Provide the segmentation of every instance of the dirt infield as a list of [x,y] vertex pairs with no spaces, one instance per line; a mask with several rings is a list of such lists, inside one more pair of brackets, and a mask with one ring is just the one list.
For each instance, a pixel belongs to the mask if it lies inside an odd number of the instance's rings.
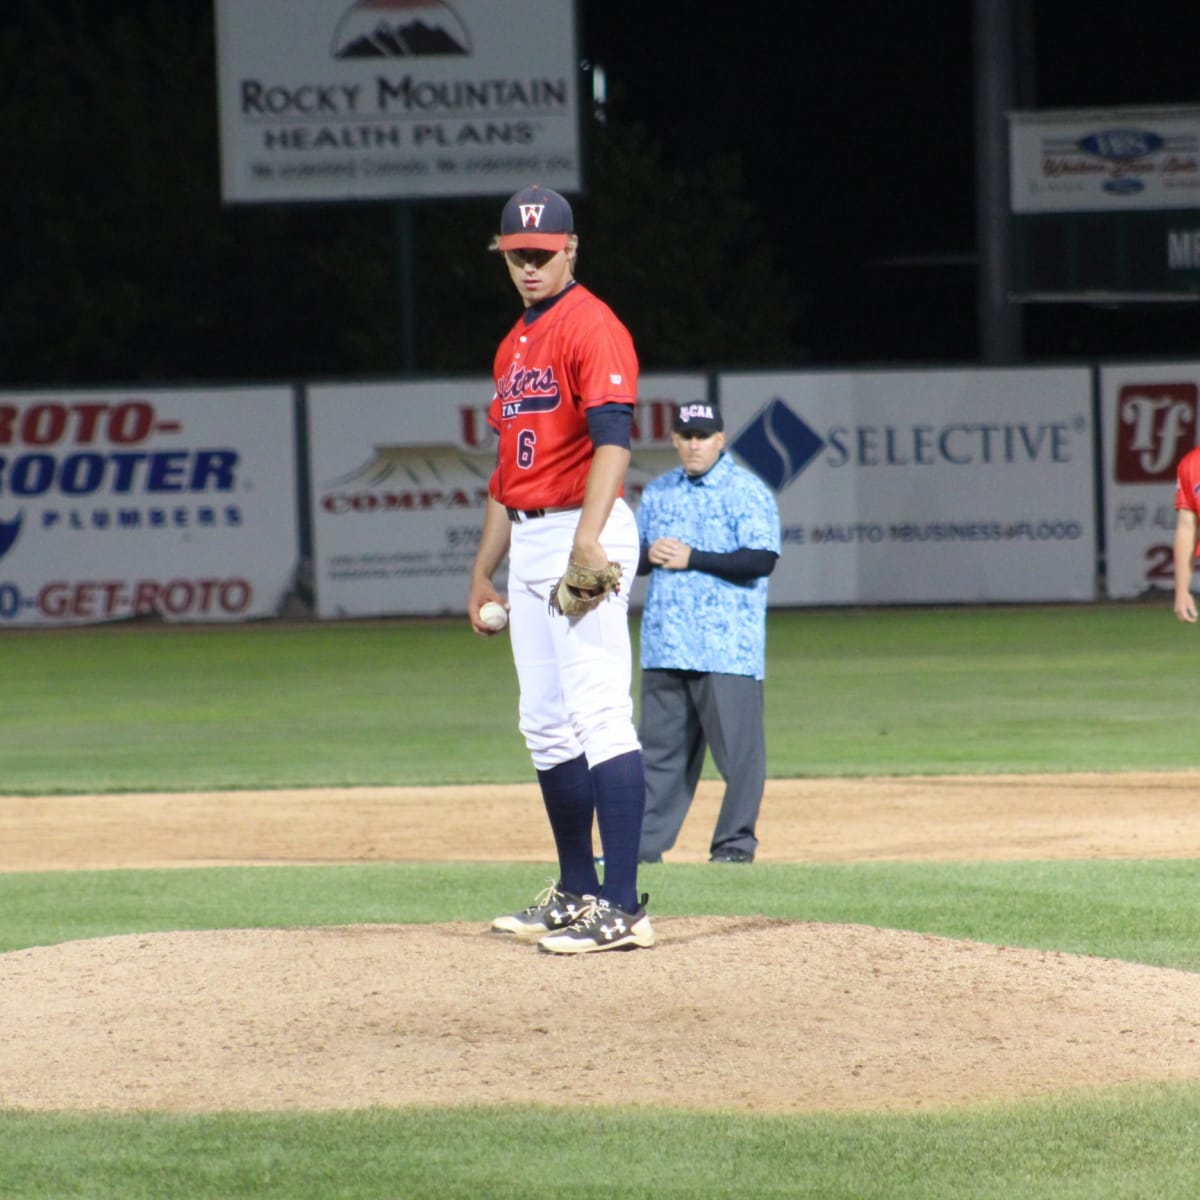
[[[1200,1078],[1200,976],[1093,958],[992,946],[867,927],[714,916],[655,920],[660,942],[653,950],[564,960],[492,936],[481,926],[454,924],[140,934],[34,948],[0,956],[0,1108],[98,1110],[315,1109],[517,1101],[768,1111],[909,1109],[1136,1081]],[[540,802],[530,786],[471,789],[375,789],[156,796],[0,798],[0,871],[96,868],[462,859],[546,862],[551,855]],[[982,860],[1170,856],[1200,859],[1200,773],[1171,775],[771,781],[763,808],[760,861]],[[703,861],[720,789],[706,782],[670,862]]]

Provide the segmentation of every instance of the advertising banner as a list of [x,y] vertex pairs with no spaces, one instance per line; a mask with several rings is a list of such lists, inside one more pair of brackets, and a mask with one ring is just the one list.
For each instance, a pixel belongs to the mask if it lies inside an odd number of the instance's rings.
[[290,389],[0,394],[0,627],[79,624],[134,618],[154,618],[175,622],[225,622],[277,615],[299,566],[293,402]]
[[767,482],[777,494],[783,529],[783,553],[770,582],[771,605],[1089,601],[1095,598],[1095,544],[1091,375],[1087,369],[1063,368],[722,375],[718,381],[728,449]]
[[1103,500],[1105,513],[1106,591],[1109,598],[1120,599],[1172,595],[1174,583],[1173,548],[1175,471],[1180,458],[1200,442],[1200,362],[1100,368]]
[[[313,539],[313,574],[317,614],[323,618],[464,613],[471,567],[479,542],[497,448],[485,417],[495,388],[488,376],[471,379],[312,386],[307,392]],[[707,398],[707,378],[698,375],[647,375],[641,378],[626,496],[633,505],[646,481],[677,463],[671,440],[671,422],[678,405]],[[496,579],[503,590],[503,569]]]
[[506,195],[534,181],[569,193],[581,188],[579,74],[574,0],[371,0],[216,0],[216,22],[223,195],[229,203],[250,203]]
[[1110,213],[1149,209],[1200,209],[1200,108],[1132,108],[1109,110],[1047,110],[1009,113],[1011,212],[1018,213],[1081,211]]

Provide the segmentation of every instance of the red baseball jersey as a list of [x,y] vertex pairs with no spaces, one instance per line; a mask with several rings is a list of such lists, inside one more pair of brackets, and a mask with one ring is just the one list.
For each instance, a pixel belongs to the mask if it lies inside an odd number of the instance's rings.
[[494,363],[495,393],[489,411],[488,422],[499,435],[498,462],[490,482],[490,494],[507,507],[527,509],[581,505],[593,452],[586,419],[587,410],[609,402],[635,404],[639,368],[631,336],[609,307],[580,284],[573,285],[528,325],[523,315],[499,346]]
[[1190,451],[1183,457],[1178,465],[1176,475],[1175,510],[1188,509],[1200,516],[1200,446]]

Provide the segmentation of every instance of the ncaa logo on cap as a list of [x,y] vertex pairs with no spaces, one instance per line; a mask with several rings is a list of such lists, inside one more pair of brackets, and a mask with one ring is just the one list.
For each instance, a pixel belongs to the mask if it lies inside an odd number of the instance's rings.
[[693,402],[681,405],[674,422],[674,432],[679,433],[690,431],[705,436],[710,436],[715,433],[723,431],[724,427],[722,415],[718,406],[709,403]]

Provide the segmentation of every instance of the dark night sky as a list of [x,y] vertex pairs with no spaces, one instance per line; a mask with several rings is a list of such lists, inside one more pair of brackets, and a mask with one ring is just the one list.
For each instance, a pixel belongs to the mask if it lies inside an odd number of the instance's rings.
[[[837,358],[911,357],[915,353],[970,357],[975,353],[976,226],[971,0],[838,0],[837,4],[793,0],[785,23],[776,4],[745,4],[722,10],[724,23],[680,18],[685,5],[584,0],[583,13],[585,51],[606,67],[611,104],[618,114],[637,114],[680,162],[731,149],[743,154],[750,191],[767,222],[780,258],[812,302],[808,318],[818,347]],[[1193,0],[1141,0],[1137,4],[1097,5],[1069,0],[1029,0],[1026,88],[1031,109],[1199,103],[1200,4]],[[1193,305],[1137,306],[1119,313],[1059,305],[1026,309],[1027,347],[1051,356],[1112,350],[1153,353],[1195,344],[1199,329]],[[895,259],[937,256],[942,265],[898,266]]]
[[[636,113],[679,158],[699,158],[719,150],[743,154],[753,197],[802,256],[831,252],[827,228],[831,220],[850,235],[849,249],[861,256],[921,249],[931,231],[942,248],[967,249],[971,222],[931,211],[927,200],[935,188],[962,193],[971,188],[971,127],[970,5],[964,1],[923,5],[844,0],[836,5],[791,4],[795,30],[785,34],[776,19],[749,20],[719,31],[705,21],[680,22],[677,4],[637,5],[618,2],[584,6],[585,41],[597,61],[607,65],[612,103],[618,114]],[[916,7],[946,14],[915,30],[909,14]],[[636,38],[622,24],[639,10]]]
[[[972,30],[973,0],[754,0],[723,6],[649,0],[578,0],[582,56],[606,68],[610,125],[635,120],[646,127],[672,166],[691,167],[731,153],[741,155],[749,196],[758,208],[778,262],[792,281],[801,307],[796,340],[800,357],[818,363],[974,359],[978,352]],[[1200,104],[1200,0],[1143,0],[1116,6],[1072,0],[1009,0],[1029,17],[1029,108]],[[1200,344],[1200,304],[1110,306],[1028,305],[1022,312],[1028,358],[1191,355]],[[33,0],[0,0],[0,32],[26,40],[29,54],[36,54],[38,14],[47,13],[66,28],[111,22],[111,13],[140,11],[146,0],[70,0],[44,8]],[[212,0],[169,0],[192,21],[212,24]],[[87,136],[110,125],[102,113]]]

